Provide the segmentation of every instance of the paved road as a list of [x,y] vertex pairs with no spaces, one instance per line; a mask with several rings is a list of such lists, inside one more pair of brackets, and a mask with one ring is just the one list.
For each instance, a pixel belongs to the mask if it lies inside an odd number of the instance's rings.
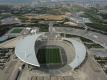
[[97,50],[96,48],[93,48],[89,50],[93,52],[91,53],[95,53],[93,54],[97,56],[100,57],[98,56],[103,57],[107,57],[107,50],[105,49],[100,48],[102,49],[98,48]]
[[102,34],[90,31],[81,30],[79,29],[75,29],[64,27],[57,27],[56,26],[55,31],[59,33],[64,33],[76,35],[84,37],[93,41],[96,43],[100,44],[101,45],[105,48],[107,49],[107,36]]
[[4,42],[0,44],[0,48],[14,48],[18,42],[22,39],[23,39],[23,36],[19,36],[17,37],[12,39]]

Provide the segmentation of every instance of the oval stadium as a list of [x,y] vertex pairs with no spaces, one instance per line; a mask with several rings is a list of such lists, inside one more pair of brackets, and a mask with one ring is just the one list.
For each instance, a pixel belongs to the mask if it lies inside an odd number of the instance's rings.
[[61,37],[60,34],[56,33],[49,33],[51,32],[46,33],[40,32],[42,33],[32,34],[34,35],[29,35],[23,38],[24,39],[20,41],[17,45],[15,49],[15,53],[18,58],[24,62],[34,67],[35,68],[37,68],[52,74],[56,73],[60,74],[59,73],[67,72],[65,71],[73,70],[77,68],[81,65],[84,60],[86,56],[86,49],[84,45],[80,40],[73,38],[71,38]]

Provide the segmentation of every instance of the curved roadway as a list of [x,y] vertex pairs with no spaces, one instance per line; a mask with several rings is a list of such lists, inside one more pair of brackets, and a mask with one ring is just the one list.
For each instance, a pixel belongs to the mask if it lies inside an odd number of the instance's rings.
[[61,27],[56,27],[55,30],[57,33],[64,33],[73,35],[77,35],[83,37],[84,37],[91,40],[96,43],[100,44],[102,46],[106,49],[107,49],[107,36],[99,33],[90,31],[86,31],[84,30],[71,28],[63,27],[59,28]]

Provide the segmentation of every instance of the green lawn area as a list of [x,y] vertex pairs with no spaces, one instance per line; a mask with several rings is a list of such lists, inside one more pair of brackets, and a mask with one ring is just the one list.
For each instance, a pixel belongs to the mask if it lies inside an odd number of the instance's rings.
[[[86,25],[92,28],[97,29],[104,32],[107,32],[107,22],[106,22],[102,19],[100,18],[101,14],[98,13],[97,9],[93,8],[90,9],[86,11],[85,10],[84,16],[89,18],[92,22],[93,23],[86,23]],[[101,15],[104,16],[106,19],[106,16],[105,15]]]
[[88,44],[84,43],[86,47],[90,49],[91,48],[104,48],[100,45],[95,43],[91,44]]
[[19,33],[23,30],[20,28],[16,28],[12,30],[11,33]]
[[37,56],[39,63],[44,64],[54,64],[61,63],[60,51],[59,48],[42,48],[41,50],[40,48],[37,54]]
[[47,26],[40,26],[39,29],[41,32],[48,32],[49,31]]

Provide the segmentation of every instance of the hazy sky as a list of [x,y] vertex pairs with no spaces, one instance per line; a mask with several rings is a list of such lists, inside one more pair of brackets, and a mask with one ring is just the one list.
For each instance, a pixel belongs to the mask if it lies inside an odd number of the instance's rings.
[[[36,0],[0,0],[0,3],[26,3],[24,2],[29,3],[33,1],[38,1]],[[107,0],[39,0],[42,1],[107,1]]]

